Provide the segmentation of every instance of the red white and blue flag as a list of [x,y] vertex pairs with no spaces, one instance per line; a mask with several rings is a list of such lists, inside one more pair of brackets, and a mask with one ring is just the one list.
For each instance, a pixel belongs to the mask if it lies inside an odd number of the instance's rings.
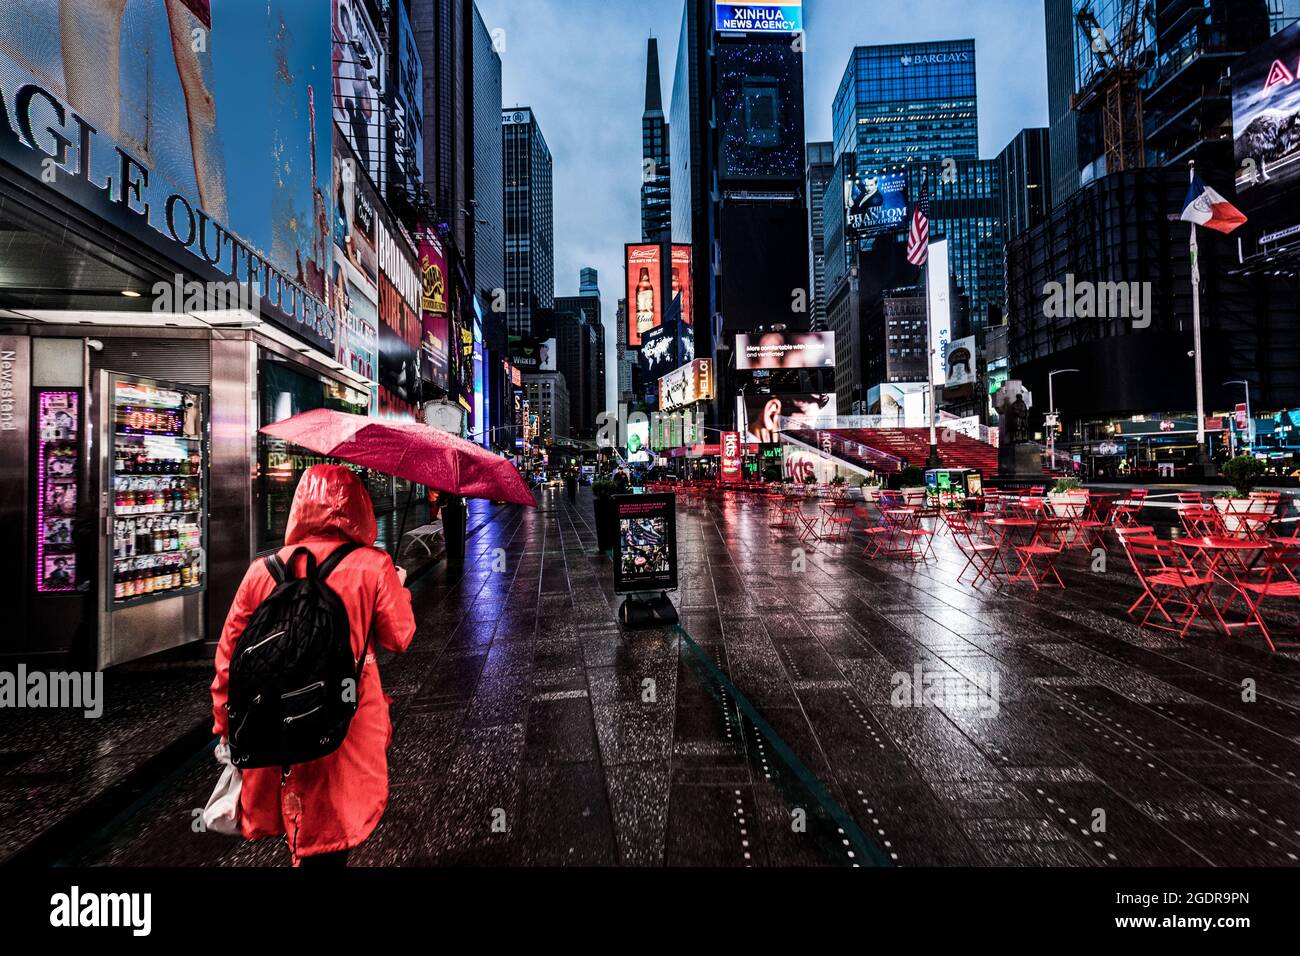
[[1198,175],[1193,177],[1180,219],[1226,234],[1230,234],[1247,222],[1247,217],[1218,193],[1203,182]]
[[928,190],[923,179],[921,190],[921,197],[915,208],[910,229],[907,256],[908,262],[915,266],[922,266],[928,261],[929,231],[928,208]]

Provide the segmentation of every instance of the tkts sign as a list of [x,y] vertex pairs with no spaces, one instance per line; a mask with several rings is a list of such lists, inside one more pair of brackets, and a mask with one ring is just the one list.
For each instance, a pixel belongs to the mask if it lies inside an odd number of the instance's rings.
[[[315,280],[323,290],[323,277],[318,264],[325,261],[325,249],[311,250],[316,263],[300,263],[301,276],[291,278],[184,195],[159,182],[150,166],[110,139],[0,52],[0,158],[87,210],[126,231],[170,259],[187,264],[202,277],[247,285],[250,296],[240,301],[259,300],[273,319],[328,354],[334,355],[335,315],[304,283]],[[325,222],[327,203],[317,193],[317,214]]]
[[737,482],[741,480],[744,450],[741,441],[741,435],[736,432],[727,432],[722,434],[721,475],[721,480],[725,483]]

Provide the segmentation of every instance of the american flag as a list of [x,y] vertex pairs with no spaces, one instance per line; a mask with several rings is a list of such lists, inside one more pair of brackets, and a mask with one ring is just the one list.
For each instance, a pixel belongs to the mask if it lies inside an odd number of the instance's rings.
[[918,266],[924,265],[928,259],[929,231],[928,208],[928,188],[923,178],[921,189],[921,197],[915,208],[910,230],[907,254],[908,261],[913,265]]

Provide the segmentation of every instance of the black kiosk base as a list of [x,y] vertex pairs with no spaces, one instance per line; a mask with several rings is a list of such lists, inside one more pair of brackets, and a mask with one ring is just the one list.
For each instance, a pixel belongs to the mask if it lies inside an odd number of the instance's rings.
[[667,593],[662,593],[656,597],[648,597],[636,594],[628,595],[619,609],[619,620],[625,626],[633,629],[671,626],[679,623],[678,613]]

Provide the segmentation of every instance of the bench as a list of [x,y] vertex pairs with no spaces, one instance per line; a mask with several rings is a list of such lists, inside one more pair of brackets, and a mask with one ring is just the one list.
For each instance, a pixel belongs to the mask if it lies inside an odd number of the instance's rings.
[[411,540],[422,547],[431,558],[433,554],[431,544],[443,536],[443,527],[441,521],[435,521],[407,532],[403,537]]

